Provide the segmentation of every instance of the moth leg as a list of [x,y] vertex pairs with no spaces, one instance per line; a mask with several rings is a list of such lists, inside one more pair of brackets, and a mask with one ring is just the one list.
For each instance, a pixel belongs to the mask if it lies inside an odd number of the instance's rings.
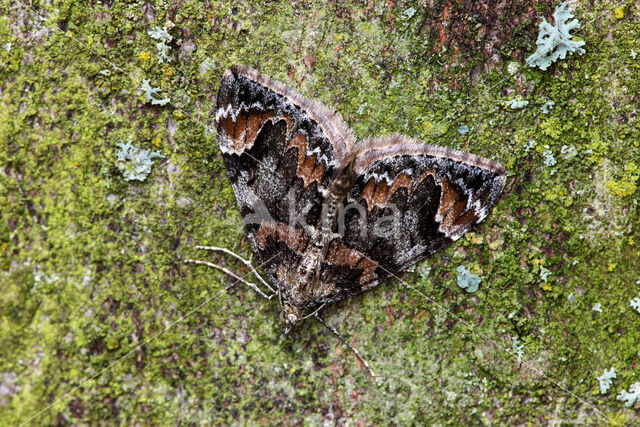
[[379,387],[382,383],[381,380],[377,377],[368,363],[358,351],[355,347],[354,347],[334,328],[328,324],[315,312],[313,316],[323,325],[337,337],[354,352],[355,355],[365,367],[368,372],[374,380]]
[[245,280],[226,268],[216,264],[206,261],[187,259],[183,262],[188,263],[193,263],[202,265],[206,265],[221,271],[246,285],[252,289],[258,294],[268,300],[272,299],[277,292],[260,276],[249,260],[245,259],[239,255],[225,248],[196,245],[196,248],[214,251],[221,252],[234,257],[239,260],[249,268],[253,274],[269,291],[268,295],[261,290],[258,286]]

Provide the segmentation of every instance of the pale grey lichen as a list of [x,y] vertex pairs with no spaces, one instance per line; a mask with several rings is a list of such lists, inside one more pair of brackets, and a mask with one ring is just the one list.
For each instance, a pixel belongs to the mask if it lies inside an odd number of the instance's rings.
[[555,10],[553,14],[555,25],[551,25],[544,17],[539,26],[539,34],[536,42],[537,48],[535,52],[525,60],[532,68],[537,66],[544,71],[554,62],[558,59],[564,59],[567,54],[579,53],[584,54],[585,50],[581,48],[585,43],[584,41],[572,41],[572,36],[569,31],[580,27],[580,22],[576,19],[566,22],[574,16],[568,8],[568,2],[562,2]]
[[158,52],[158,62],[159,64],[172,61],[168,54],[170,47],[166,44],[172,41],[172,37],[166,30],[159,27],[155,27],[147,32],[149,36],[159,41],[156,45]]
[[160,88],[158,87],[155,88],[150,86],[150,79],[144,79],[140,88],[145,94],[146,98],[146,102],[151,102],[152,105],[159,105],[163,106],[170,102],[169,98],[158,99],[154,98],[155,94],[160,91]]
[[540,266],[540,276],[543,281],[546,282],[551,274],[551,271],[543,266]]
[[168,43],[172,40],[172,36],[164,29],[159,27],[155,27],[148,31],[147,30],[148,35],[153,38],[162,42]]
[[616,374],[613,367],[608,371],[605,369],[603,374],[597,378],[599,382],[600,393],[605,394],[607,393],[612,383],[612,379],[616,379]]
[[466,267],[461,265],[462,266],[457,267],[457,281],[459,286],[469,293],[473,293],[478,289],[481,279],[478,275],[472,274]]
[[640,314],[640,298],[638,297],[635,298],[630,301],[630,303],[631,307],[635,308]]
[[526,153],[530,150],[534,148],[536,143],[535,139],[530,139],[525,147],[525,153]]
[[416,267],[416,271],[418,275],[422,278],[425,278],[429,276],[431,272],[432,267],[425,262],[423,262]]
[[404,11],[404,15],[408,18],[406,19],[411,19],[415,14],[416,13],[416,9],[412,7],[410,7]]
[[640,382],[636,382],[631,385],[628,392],[624,390],[615,398],[621,401],[626,401],[625,406],[630,407],[634,405],[636,401],[640,401]]
[[516,99],[512,100],[508,100],[504,103],[512,109],[521,109],[528,105],[530,101],[519,99]]
[[547,146],[546,144],[545,149],[542,153],[545,159],[544,162],[545,166],[553,166],[557,164],[557,162],[554,156],[553,157],[553,152],[550,150],[548,144]]
[[561,148],[561,154],[564,154],[563,159],[568,160],[569,160],[576,156],[578,153],[575,147],[572,144],[571,146],[563,145]]
[[521,360],[524,354],[524,350],[523,349],[524,345],[519,343],[519,341],[517,337],[512,337],[512,349],[517,355]]
[[548,114],[553,107],[555,106],[555,102],[553,101],[547,101],[545,104],[540,107],[540,109],[543,113]]
[[156,47],[158,51],[158,62],[159,64],[172,61],[171,57],[169,57],[168,53],[170,48],[169,46],[161,42],[160,42],[156,44]]
[[125,143],[121,142],[116,145],[120,148],[116,153],[116,165],[122,173],[125,180],[129,181],[133,180],[144,181],[150,173],[154,158],[164,158],[159,152],[151,152],[148,150],[140,149],[132,145],[130,140]]

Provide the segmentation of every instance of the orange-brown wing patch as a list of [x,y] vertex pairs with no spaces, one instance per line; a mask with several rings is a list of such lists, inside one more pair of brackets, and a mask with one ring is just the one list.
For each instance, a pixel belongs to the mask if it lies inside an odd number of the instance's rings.
[[372,206],[383,206],[388,200],[389,187],[386,181],[381,181],[376,187],[373,193],[372,202]]
[[369,211],[373,206],[372,202],[373,196],[373,194],[375,190],[375,181],[373,177],[372,176],[364,187],[360,195],[361,199],[364,199],[367,203],[367,207]]
[[465,213],[454,220],[453,225],[456,227],[467,229],[469,228],[478,221],[479,217],[474,210],[470,209]]
[[305,231],[301,229],[297,229],[293,228],[287,224],[283,223],[278,223],[277,234],[277,239],[286,243],[288,247],[295,250],[299,252],[303,252],[307,245],[307,235]]
[[273,111],[268,111],[264,112],[260,111],[256,111],[248,115],[246,131],[246,141],[247,149],[254,145],[253,144],[260,130],[266,121],[272,118],[274,115]]
[[285,114],[278,119],[283,119],[286,121],[287,127],[286,138],[288,139],[292,130],[292,126],[293,122],[291,117],[290,116]]
[[375,206],[381,207],[388,203],[388,202],[396,191],[401,188],[406,188],[408,194],[410,194],[415,187],[413,182],[409,175],[405,173],[402,173],[396,178],[390,186],[385,181],[381,181],[377,186],[374,178],[370,178],[360,195],[360,198],[366,200],[368,210],[371,210]]
[[305,231],[301,229],[295,229],[288,225],[281,222],[277,223],[263,221],[256,233],[256,238],[257,242],[261,248],[266,248],[267,238],[270,236],[275,239],[283,242],[290,248],[299,252],[303,252],[306,247],[308,239]]
[[443,222],[447,214],[453,207],[455,203],[460,197],[459,193],[450,184],[448,180],[445,178],[440,182],[441,188],[441,197],[438,211],[435,219],[439,222]]
[[413,182],[411,178],[405,173],[398,176],[394,181],[389,189],[387,202],[397,190],[403,187],[406,188],[408,194],[410,194],[413,187]]
[[354,268],[364,270],[359,280],[361,284],[364,284],[373,281],[375,278],[375,269],[379,266],[377,262],[370,259],[360,252],[352,248],[347,247],[339,242],[333,245],[332,245],[327,255],[327,261],[337,265],[348,265]]
[[454,205],[448,212],[445,217],[440,226],[441,229],[447,229],[453,227],[457,219],[460,218],[466,206],[466,199],[461,199],[456,201]]
[[304,185],[305,187],[309,185],[314,181],[320,184],[324,175],[325,166],[323,162],[316,166],[316,154],[305,158],[302,164],[298,166],[297,175],[303,179]]
[[373,207],[377,206],[381,207],[390,199],[389,187],[385,181],[381,181],[377,186],[374,178],[370,178],[360,195],[360,198],[365,200],[367,204],[367,209],[369,210],[373,209]]
[[235,125],[234,132],[232,139],[233,139],[236,150],[245,148],[245,142],[247,119],[248,113],[245,111],[241,111],[237,116]]
[[307,143],[307,139],[305,135],[301,134],[298,134],[291,138],[287,146],[287,150],[292,148],[296,148],[298,152],[298,169],[300,169],[300,165],[304,162],[306,155]]
[[[443,180],[443,194],[436,219],[440,219],[441,223],[439,229],[450,237],[456,239],[469,229],[472,225],[478,222],[479,216],[475,209],[470,209],[466,210],[469,201],[467,197],[463,197],[445,180]],[[444,191],[445,186],[448,190],[445,195]]]
[[232,138],[235,133],[235,124],[231,115],[226,115],[228,116],[221,117],[218,122],[218,127],[220,131],[221,129],[225,135],[230,139]]
[[256,239],[259,244],[261,248],[265,248],[268,236],[276,237],[276,223],[263,221],[260,226],[256,233]]
[[247,111],[241,110],[234,119],[232,113],[220,118],[218,124],[218,129],[230,140],[230,144],[236,153],[240,153],[244,150],[249,149],[252,147],[259,132],[267,121],[272,120],[274,123],[280,120],[284,120],[287,124],[287,134],[289,133],[292,122],[291,117],[284,115],[280,117],[274,117],[274,111],[268,111],[265,112],[257,110]]
[[315,181],[320,186],[325,170],[325,163],[316,164],[317,158],[315,154],[309,157],[306,157],[307,147],[307,137],[302,134],[297,134],[288,141],[287,149],[297,148],[298,155],[296,175],[303,179],[304,185],[306,187]]

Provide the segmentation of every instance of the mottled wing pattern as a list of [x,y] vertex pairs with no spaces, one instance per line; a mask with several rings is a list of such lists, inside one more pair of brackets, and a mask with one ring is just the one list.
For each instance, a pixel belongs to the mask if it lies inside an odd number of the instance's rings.
[[[288,289],[288,293],[281,293],[298,321],[303,310],[346,298],[373,287],[456,240],[484,218],[496,203],[505,184],[505,172],[502,166],[492,161],[446,148],[431,146],[398,135],[369,140],[354,148],[354,137],[338,115],[321,104],[304,98],[291,89],[247,67],[234,66],[223,76],[218,93],[216,119],[221,150],[252,248],[270,281],[281,290]],[[303,260],[319,263],[307,284]],[[348,198],[336,186],[345,176],[346,170]],[[326,215],[332,223],[322,222],[321,215]]]
[[[397,135],[366,141],[356,148],[356,160],[351,192],[351,203],[347,204],[342,214],[342,239],[332,241],[326,260],[347,268],[342,271],[326,271],[327,279],[341,283],[341,288],[335,299],[342,299],[375,286],[456,240],[487,216],[497,201],[505,184],[505,172],[502,166],[490,160],[446,148],[432,146]],[[344,279],[330,278],[340,273]]]
[[219,140],[223,158],[239,207],[252,248],[270,281],[280,288],[286,274],[300,262],[301,256],[309,243],[309,227],[317,227],[322,205],[322,192],[326,190],[336,169],[352,148],[353,137],[338,115],[320,104],[306,99],[291,89],[247,67],[234,66],[223,75],[218,94],[216,120]]

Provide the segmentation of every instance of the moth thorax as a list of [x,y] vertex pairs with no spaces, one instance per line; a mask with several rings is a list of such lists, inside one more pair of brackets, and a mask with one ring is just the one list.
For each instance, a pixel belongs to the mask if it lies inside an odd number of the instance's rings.
[[313,275],[316,268],[316,264],[315,260],[311,257],[306,257],[302,259],[302,260],[297,270],[297,274],[296,281],[301,282],[306,282],[310,280]]
[[332,194],[325,203],[322,210],[323,217],[322,218],[321,229],[323,234],[326,235],[330,234],[333,228],[338,209],[339,200]]

